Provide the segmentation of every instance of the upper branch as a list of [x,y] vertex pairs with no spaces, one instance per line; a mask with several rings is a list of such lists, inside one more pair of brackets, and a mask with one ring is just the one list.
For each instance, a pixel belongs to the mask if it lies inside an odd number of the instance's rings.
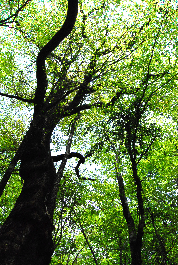
[[24,2],[25,3],[20,6],[22,7],[19,7],[15,13],[11,15],[7,18],[2,20],[0,20],[0,26],[6,26],[6,23],[13,23],[17,17],[19,13],[31,0],[28,0]]
[[62,27],[52,38],[46,45],[42,48],[37,57],[37,87],[35,95],[35,103],[34,114],[36,114],[41,108],[43,106],[45,94],[47,86],[47,79],[45,65],[45,61],[47,56],[59,45],[62,40],[70,34],[75,23],[78,11],[78,0],[68,0],[68,7],[67,16],[65,21]]

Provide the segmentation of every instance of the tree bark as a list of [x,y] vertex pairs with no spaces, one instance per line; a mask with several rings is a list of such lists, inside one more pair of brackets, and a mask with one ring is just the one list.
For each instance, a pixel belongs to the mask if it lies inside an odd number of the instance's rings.
[[132,163],[132,167],[134,179],[138,180],[137,181],[136,183],[137,191],[137,195],[139,211],[139,221],[138,228],[136,225],[130,211],[127,199],[125,192],[125,189],[123,179],[121,174],[118,169],[119,161],[118,155],[116,153],[116,161],[115,165],[116,169],[116,177],[118,182],[119,188],[119,195],[121,200],[123,211],[124,216],[126,220],[129,233],[129,239],[131,255],[132,262],[131,265],[141,265],[142,263],[141,255],[142,243],[143,233],[144,235],[143,229],[145,225],[144,211],[143,206],[143,201],[141,193],[141,183],[139,178],[137,174],[137,170],[134,163]]
[[52,52],[67,35],[71,32],[76,20],[78,9],[78,0],[68,0],[68,10],[66,19],[62,27],[42,49],[39,53],[37,59],[37,87],[34,100],[34,118],[26,135],[17,157],[15,157],[11,166],[8,170],[8,174],[3,178],[3,182],[1,186],[1,190],[6,184],[18,160],[21,160],[20,171],[20,176],[24,181],[22,190],[13,209],[0,230],[0,265],[49,265],[54,248],[52,239],[53,223],[53,215],[55,207],[55,202],[57,194],[57,188],[54,190],[56,184],[57,176],[50,152],[50,139],[53,130],[59,121],[65,115],[63,110],[53,111],[54,120],[47,110],[44,102],[47,85],[47,80],[45,68],[45,64],[46,56]]
[[6,220],[0,231],[0,261],[1,265],[19,265],[24,264],[28,265],[32,264],[45,265],[49,264],[53,250],[52,234],[53,226],[53,216],[54,208],[50,207],[50,198],[56,176],[55,170],[50,153],[49,139],[44,138],[40,130],[32,126],[31,125],[29,139],[26,139],[26,148],[21,158],[20,175],[24,182],[21,194],[20,194],[12,211]]
[[[25,148],[21,156],[20,176],[24,181],[21,193],[16,202],[15,206],[3,225],[0,230],[0,265],[49,265],[54,249],[52,238],[53,224],[53,217],[59,182],[59,176],[56,172],[50,150],[50,141],[52,130],[50,117],[40,115],[36,117],[32,123],[26,135],[25,142]],[[65,159],[69,158],[70,147],[74,130],[75,120],[72,126],[72,130],[67,148],[69,149]],[[60,173],[60,178],[62,177],[65,166],[65,162]]]

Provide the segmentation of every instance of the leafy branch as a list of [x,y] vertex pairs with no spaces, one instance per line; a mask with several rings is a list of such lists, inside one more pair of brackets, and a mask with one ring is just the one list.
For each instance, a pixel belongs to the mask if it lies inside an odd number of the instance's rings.
[[11,15],[5,19],[0,20],[0,26],[8,26],[7,23],[10,24],[14,22],[18,15],[20,11],[22,11],[23,8],[26,7],[29,2],[33,0],[28,0],[23,3],[25,4],[22,4],[19,8],[19,0],[18,3],[18,8],[15,13]]

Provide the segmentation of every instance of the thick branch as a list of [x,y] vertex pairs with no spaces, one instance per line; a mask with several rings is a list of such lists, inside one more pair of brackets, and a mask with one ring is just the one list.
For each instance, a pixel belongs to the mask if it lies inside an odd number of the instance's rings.
[[[67,159],[69,159],[73,157],[76,157],[80,159],[81,163],[84,163],[85,162],[85,158],[79,153],[75,152],[71,152],[67,157]],[[65,155],[66,154],[60,154],[62,155],[52,156],[53,162],[57,162],[63,159]]]
[[75,168],[76,174],[79,179],[80,179],[79,170],[79,168],[80,164],[85,162],[85,157],[79,153],[75,152],[71,152],[69,155],[63,154],[55,156],[52,156],[53,162],[57,162],[64,159],[66,155],[67,160],[68,159],[69,159],[73,157],[75,157],[79,158],[79,160],[77,166]]
[[80,177],[79,170],[80,165],[84,163],[85,162],[85,158],[82,154],[75,152],[71,152],[69,155],[63,154],[55,156],[52,156],[53,162],[57,162],[64,159],[66,155],[67,160],[68,159],[75,157],[80,159],[79,160],[76,167],[75,166],[75,171],[78,178],[79,179],[86,180],[90,180],[95,181],[95,179]]
[[35,97],[35,105],[34,114],[35,114],[40,111],[43,106],[45,94],[47,86],[47,79],[45,65],[45,61],[47,56],[59,45],[62,40],[70,34],[75,23],[78,11],[78,0],[69,0],[68,3],[68,10],[66,19],[62,27],[53,37],[41,50],[38,55],[37,60],[37,87]]
[[77,106],[72,109],[71,108],[71,104],[69,107],[69,105],[65,107],[64,108],[64,112],[66,115],[64,116],[67,116],[75,114],[80,112],[84,110],[91,109],[93,107],[106,107],[106,108],[110,106],[112,106],[116,103],[120,96],[121,95],[123,94],[123,90],[122,92],[120,91],[121,92],[117,92],[115,96],[113,96],[113,98],[107,103],[102,102],[98,102],[91,104],[85,104]]

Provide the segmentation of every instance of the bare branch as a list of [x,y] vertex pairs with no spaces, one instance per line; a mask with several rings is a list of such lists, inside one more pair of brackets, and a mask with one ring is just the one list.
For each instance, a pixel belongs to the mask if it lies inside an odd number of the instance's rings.
[[71,152],[69,155],[63,154],[55,156],[52,156],[53,162],[57,162],[64,159],[65,157],[66,156],[68,160],[69,159],[74,157],[79,158],[79,160],[77,166],[75,167],[75,171],[78,178],[81,179],[80,175],[79,174],[79,168],[80,164],[85,162],[85,158],[82,154],[75,152]]
[[0,92],[0,96],[4,96],[9,98],[13,98],[21,101],[30,103],[34,103],[34,99],[26,99],[16,95],[11,95],[4,93]]
[[[74,120],[71,126],[70,131],[70,132],[67,145],[66,146],[66,152],[62,159],[62,161],[59,168],[54,185],[54,187],[51,196],[51,205],[53,209],[56,202],[56,196],[58,191],[59,185],[60,182],[63,175],[63,172],[65,168],[67,161],[67,159],[70,154],[70,150],[72,142],[72,140],[75,130],[75,126],[77,121],[80,117],[80,115],[77,115]],[[53,157],[52,157],[53,159],[55,158]]]

